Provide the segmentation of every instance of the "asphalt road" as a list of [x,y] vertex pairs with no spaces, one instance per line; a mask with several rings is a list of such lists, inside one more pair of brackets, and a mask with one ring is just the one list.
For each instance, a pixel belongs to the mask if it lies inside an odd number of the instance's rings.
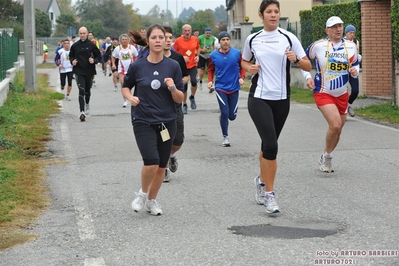
[[[260,149],[260,140],[247,110],[247,93],[241,92],[237,120],[230,123],[230,138],[232,147],[221,147],[222,138],[218,120],[218,108],[215,94],[209,94],[206,88],[197,92],[197,111],[190,110],[185,117],[185,142],[178,154],[179,170],[172,175],[172,182],[162,185],[158,199],[165,214],[156,218],[145,212],[133,213],[131,203],[140,187],[141,158],[134,140],[130,118],[130,108],[122,108],[123,101],[120,91],[114,93],[111,79],[100,74],[96,78],[97,87],[92,89],[91,112],[84,123],[80,122],[76,86],[74,82],[70,102],[60,101],[62,112],[52,119],[53,139],[47,146],[53,155],[49,159],[52,163],[47,169],[47,181],[52,202],[50,207],[29,231],[39,236],[35,241],[0,252],[0,265],[27,265],[31,266],[54,265],[114,266],[125,265],[304,265],[327,264],[352,265],[399,265],[399,209],[398,205],[399,177],[399,129],[376,124],[357,117],[347,119],[340,142],[334,153],[333,162],[335,173],[327,174],[319,171],[317,161],[323,150],[327,125],[321,114],[313,104],[299,104],[292,102],[290,114],[279,140],[278,170],[276,182],[276,193],[281,212],[277,217],[269,217],[262,206],[255,204],[253,179],[258,173],[258,153]],[[51,84],[59,92],[58,70],[38,70],[49,74]]]

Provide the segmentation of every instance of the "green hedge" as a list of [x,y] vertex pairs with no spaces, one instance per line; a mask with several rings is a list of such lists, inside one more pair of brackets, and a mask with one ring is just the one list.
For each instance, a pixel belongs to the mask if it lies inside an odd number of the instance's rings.
[[301,27],[301,38],[302,46],[306,49],[311,43],[315,41],[323,38],[326,36],[325,29],[325,25],[328,18],[332,16],[339,16],[344,22],[344,26],[351,24],[355,26],[357,30],[356,33],[356,39],[359,40],[361,47],[361,19],[360,2],[346,2],[342,3],[325,5],[314,6],[311,11],[307,10],[303,11],[300,11]]
[[390,14],[392,21],[392,27],[394,36],[393,37],[393,55],[396,60],[398,60],[399,58],[399,0],[393,0],[393,5],[391,9],[391,14]]

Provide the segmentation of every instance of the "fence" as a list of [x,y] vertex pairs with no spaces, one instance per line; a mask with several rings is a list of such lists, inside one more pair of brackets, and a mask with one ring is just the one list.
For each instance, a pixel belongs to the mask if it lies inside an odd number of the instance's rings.
[[6,71],[14,67],[14,62],[18,62],[18,52],[19,54],[18,47],[18,38],[12,34],[9,33],[5,31],[1,31],[0,34],[0,81],[4,80],[6,77]]

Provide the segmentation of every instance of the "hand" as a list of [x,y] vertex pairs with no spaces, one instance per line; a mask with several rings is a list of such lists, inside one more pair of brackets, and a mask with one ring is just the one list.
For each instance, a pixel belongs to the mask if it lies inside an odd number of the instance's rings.
[[350,69],[349,67],[349,73],[353,76],[357,76],[358,74],[358,72],[356,68],[355,67],[351,67]]
[[136,96],[131,95],[133,96],[129,99],[128,100],[132,106],[137,106],[140,102],[139,98]]
[[288,50],[287,49],[285,53],[289,61],[294,62],[297,60],[297,56],[296,55],[293,51]]
[[111,68],[113,69],[116,69],[116,66],[114,65],[113,64]]
[[244,83],[244,79],[242,78],[240,78],[239,81],[240,86],[242,86]]
[[167,86],[169,90],[173,90],[175,87],[174,80],[171,78],[165,78],[164,81]]
[[184,60],[186,63],[189,62],[189,57],[187,56],[183,56]]
[[61,63],[58,67],[60,68],[58,69],[62,69],[63,67],[63,65]]
[[213,83],[211,80],[209,83],[208,81],[207,88],[210,89],[212,87]]
[[76,66],[78,62],[75,58],[72,62],[72,65],[75,66]]
[[194,58],[194,62],[196,62],[196,64],[199,60],[199,56],[195,56]]
[[313,90],[314,89],[316,88],[314,81],[312,78],[309,78],[306,80],[306,84],[308,88]]
[[249,72],[253,75],[257,74],[259,70],[260,66],[260,64],[254,64],[252,65],[251,65],[248,71]]
[[92,64],[94,63],[94,60],[91,56],[89,59],[89,63]]

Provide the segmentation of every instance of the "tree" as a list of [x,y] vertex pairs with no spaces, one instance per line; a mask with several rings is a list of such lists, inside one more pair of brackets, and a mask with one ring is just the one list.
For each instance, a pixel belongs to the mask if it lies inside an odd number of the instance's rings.
[[212,10],[208,9],[204,11],[201,11],[203,10],[197,12],[192,15],[188,21],[188,22],[192,27],[192,29],[198,29],[200,30],[200,34],[204,33],[205,28],[210,27],[212,30],[213,34],[215,34],[219,32],[216,27],[215,18],[214,18]]
[[213,15],[215,19],[216,23],[225,22],[227,22],[227,12],[224,6],[222,5],[218,6],[220,7],[215,8]]
[[[78,16],[81,18],[80,25],[88,27],[88,31],[93,31],[96,37],[100,38],[104,38],[107,36],[118,36],[123,33],[127,33],[131,26],[137,26],[138,20],[137,10],[133,10],[133,4],[125,5],[123,4],[122,0],[79,0],[75,6]],[[133,15],[137,15],[134,18]],[[133,23],[134,19],[136,23]]]
[[62,14],[57,18],[56,23],[57,23],[56,30],[54,36],[59,37],[66,36],[67,30],[70,26],[77,28],[78,26],[78,25],[75,19],[74,15],[70,14]]
[[9,22],[11,21],[16,22],[23,23],[23,6],[17,2],[15,2],[11,0],[2,0],[2,2],[0,6],[0,23],[5,22]]
[[147,16],[150,17],[155,18],[159,18],[160,16],[161,11],[159,6],[157,5],[154,6],[148,11]]
[[89,31],[94,33],[96,39],[100,38],[102,35],[102,37],[107,35],[106,31],[105,33],[105,29],[103,26],[103,22],[99,19],[95,19],[97,20],[91,20],[86,22],[81,26],[85,26],[88,30]]
[[50,37],[52,32],[51,27],[51,23],[49,18],[47,14],[42,11],[38,9],[35,9],[35,16],[36,36],[39,37]]
[[58,3],[60,7],[61,14],[72,14],[72,16],[75,12],[73,6],[72,8],[71,0],[57,0]]
[[180,15],[179,14],[178,20],[180,20],[184,22],[187,22],[190,17],[197,12],[191,7],[188,9],[184,8]]

